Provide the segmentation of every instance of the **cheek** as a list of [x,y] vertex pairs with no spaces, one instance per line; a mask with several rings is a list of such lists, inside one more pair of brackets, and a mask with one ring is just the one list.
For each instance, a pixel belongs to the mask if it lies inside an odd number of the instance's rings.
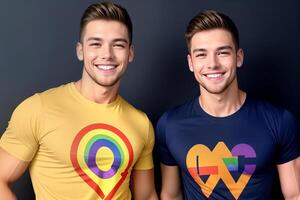
[[117,58],[120,62],[121,61],[125,63],[128,63],[130,59],[130,56],[128,52],[119,51],[115,51],[114,56],[115,54],[116,60]]
[[223,62],[223,66],[225,66],[232,69],[236,68],[237,64],[234,60],[226,60]]
[[235,57],[227,57],[229,58],[225,58],[221,60],[221,64],[225,65],[226,66],[236,66],[236,64],[237,62]]
[[198,61],[194,61],[193,64],[193,68],[195,72],[201,72],[203,69],[205,65],[203,62]]
[[97,51],[92,49],[84,49],[83,54],[84,52],[83,56],[84,55],[85,60],[93,60],[97,55]]
[[83,62],[85,67],[93,67],[93,62],[97,57],[97,55],[95,51],[84,51],[83,58],[84,59]]

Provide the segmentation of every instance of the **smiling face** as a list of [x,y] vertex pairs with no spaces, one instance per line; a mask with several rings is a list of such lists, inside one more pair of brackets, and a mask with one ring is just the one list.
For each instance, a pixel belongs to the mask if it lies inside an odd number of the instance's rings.
[[233,87],[237,87],[236,70],[237,66],[241,66],[243,59],[243,53],[242,49],[236,50],[231,34],[227,31],[223,29],[213,29],[198,32],[191,38],[190,45],[190,53],[188,56],[188,60],[189,68],[193,73],[200,86],[201,94],[207,93],[216,94],[221,94]]
[[122,76],[126,70],[128,63],[133,60],[133,48],[130,44],[129,38],[128,31],[125,25],[117,21],[97,19],[89,22],[85,27],[83,33],[81,42],[77,44],[77,49],[76,47],[77,55],[79,60],[83,61],[84,65],[82,80],[86,84],[95,84],[102,87],[109,87],[118,86]]

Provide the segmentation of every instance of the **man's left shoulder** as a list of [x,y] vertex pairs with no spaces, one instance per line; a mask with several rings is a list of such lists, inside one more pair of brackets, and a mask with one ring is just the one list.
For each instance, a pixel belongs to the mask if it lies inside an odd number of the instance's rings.
[[251,99],[250,102],[251,100],[250,106],[254,109],[251,109],[259,119],[261,119],[265,122],[271,127],[275,127],[279,128],[286,127],[297,124],[296,120],[293,114],[287,109],[280,105],[275,104],[269,101],[261,99]]
[[137,108],[126,100],[124,98],[120,97],[121,99],[122,108],[128,117],[130,117],[142,119],[148,122],[149,121],[151,121],[148,118],[147,114],[141,110]]
[[287,114],[288,115],[292,115],[291,112],[282,106],[269,101],[268,100],[251,98],[249,101],[252,106],[253,107],[258,111],[266,115],[276,117],[282,117],[282,116]]

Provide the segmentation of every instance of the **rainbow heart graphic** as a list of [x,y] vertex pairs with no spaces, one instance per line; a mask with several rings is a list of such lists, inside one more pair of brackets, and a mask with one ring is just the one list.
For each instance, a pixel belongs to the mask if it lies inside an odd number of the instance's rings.
[[[189,172],[195,181],[200,187],[204,195],[205,195],[208,199],[218,182],[221,178],[235,199],[238,199],[245,187],[249,181],[256,168],[256,164],[245,164],[243,170],[243,171],[236,182],[230,173],[231,172],[237,172],[239,168],[239,156],[247,159],[250,158],[256,158],[256,152],[250,145],[242,143],[242,144],[235,145],[230,152],[224,142],[218,142],[212,152],[207,146],[200,144],[194,145],[188,152],[186,158],[186,164]],[[205,183],[202,178],[200,177],[209,176]]]
[[132,146],[126,136],[118,129],[110,125],[104,124],[92,124],[82,129],[76,136],[72,144],[70,157],[73,167],[78,174],[98,195],[101,199],[110,200],[124,181],[128,175],[128,172],[132,164],[134,158]]

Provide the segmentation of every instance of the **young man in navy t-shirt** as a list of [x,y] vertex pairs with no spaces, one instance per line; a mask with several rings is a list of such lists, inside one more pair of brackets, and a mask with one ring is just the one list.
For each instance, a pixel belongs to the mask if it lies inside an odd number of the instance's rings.
[[267,102],[256,100],[250,97],[243,91],[239,89],[236,74],[237,67],[242,65],[244,56],[243,51],[239,46],[239,40],[238,31],[233,21],[226,15],[213,11],[206,11],[199,14],[192,19],[187,27],[186,38],[189,52],[188,59],[189,68],[199,84],[201,95],[183,105],[164,113],[157,124],[157,143],[160,153],[162,176],[162,184],[161,199],[188,199],[192,200],[209,199],[250,199],[248,200],[259,199],[263,200],[271,198],[271,188],[274,177],[278,171],[283,194],[286,199],[300,199],[300,152],[299,135],[296,122],[291,114],[284,109],[275,107]]

